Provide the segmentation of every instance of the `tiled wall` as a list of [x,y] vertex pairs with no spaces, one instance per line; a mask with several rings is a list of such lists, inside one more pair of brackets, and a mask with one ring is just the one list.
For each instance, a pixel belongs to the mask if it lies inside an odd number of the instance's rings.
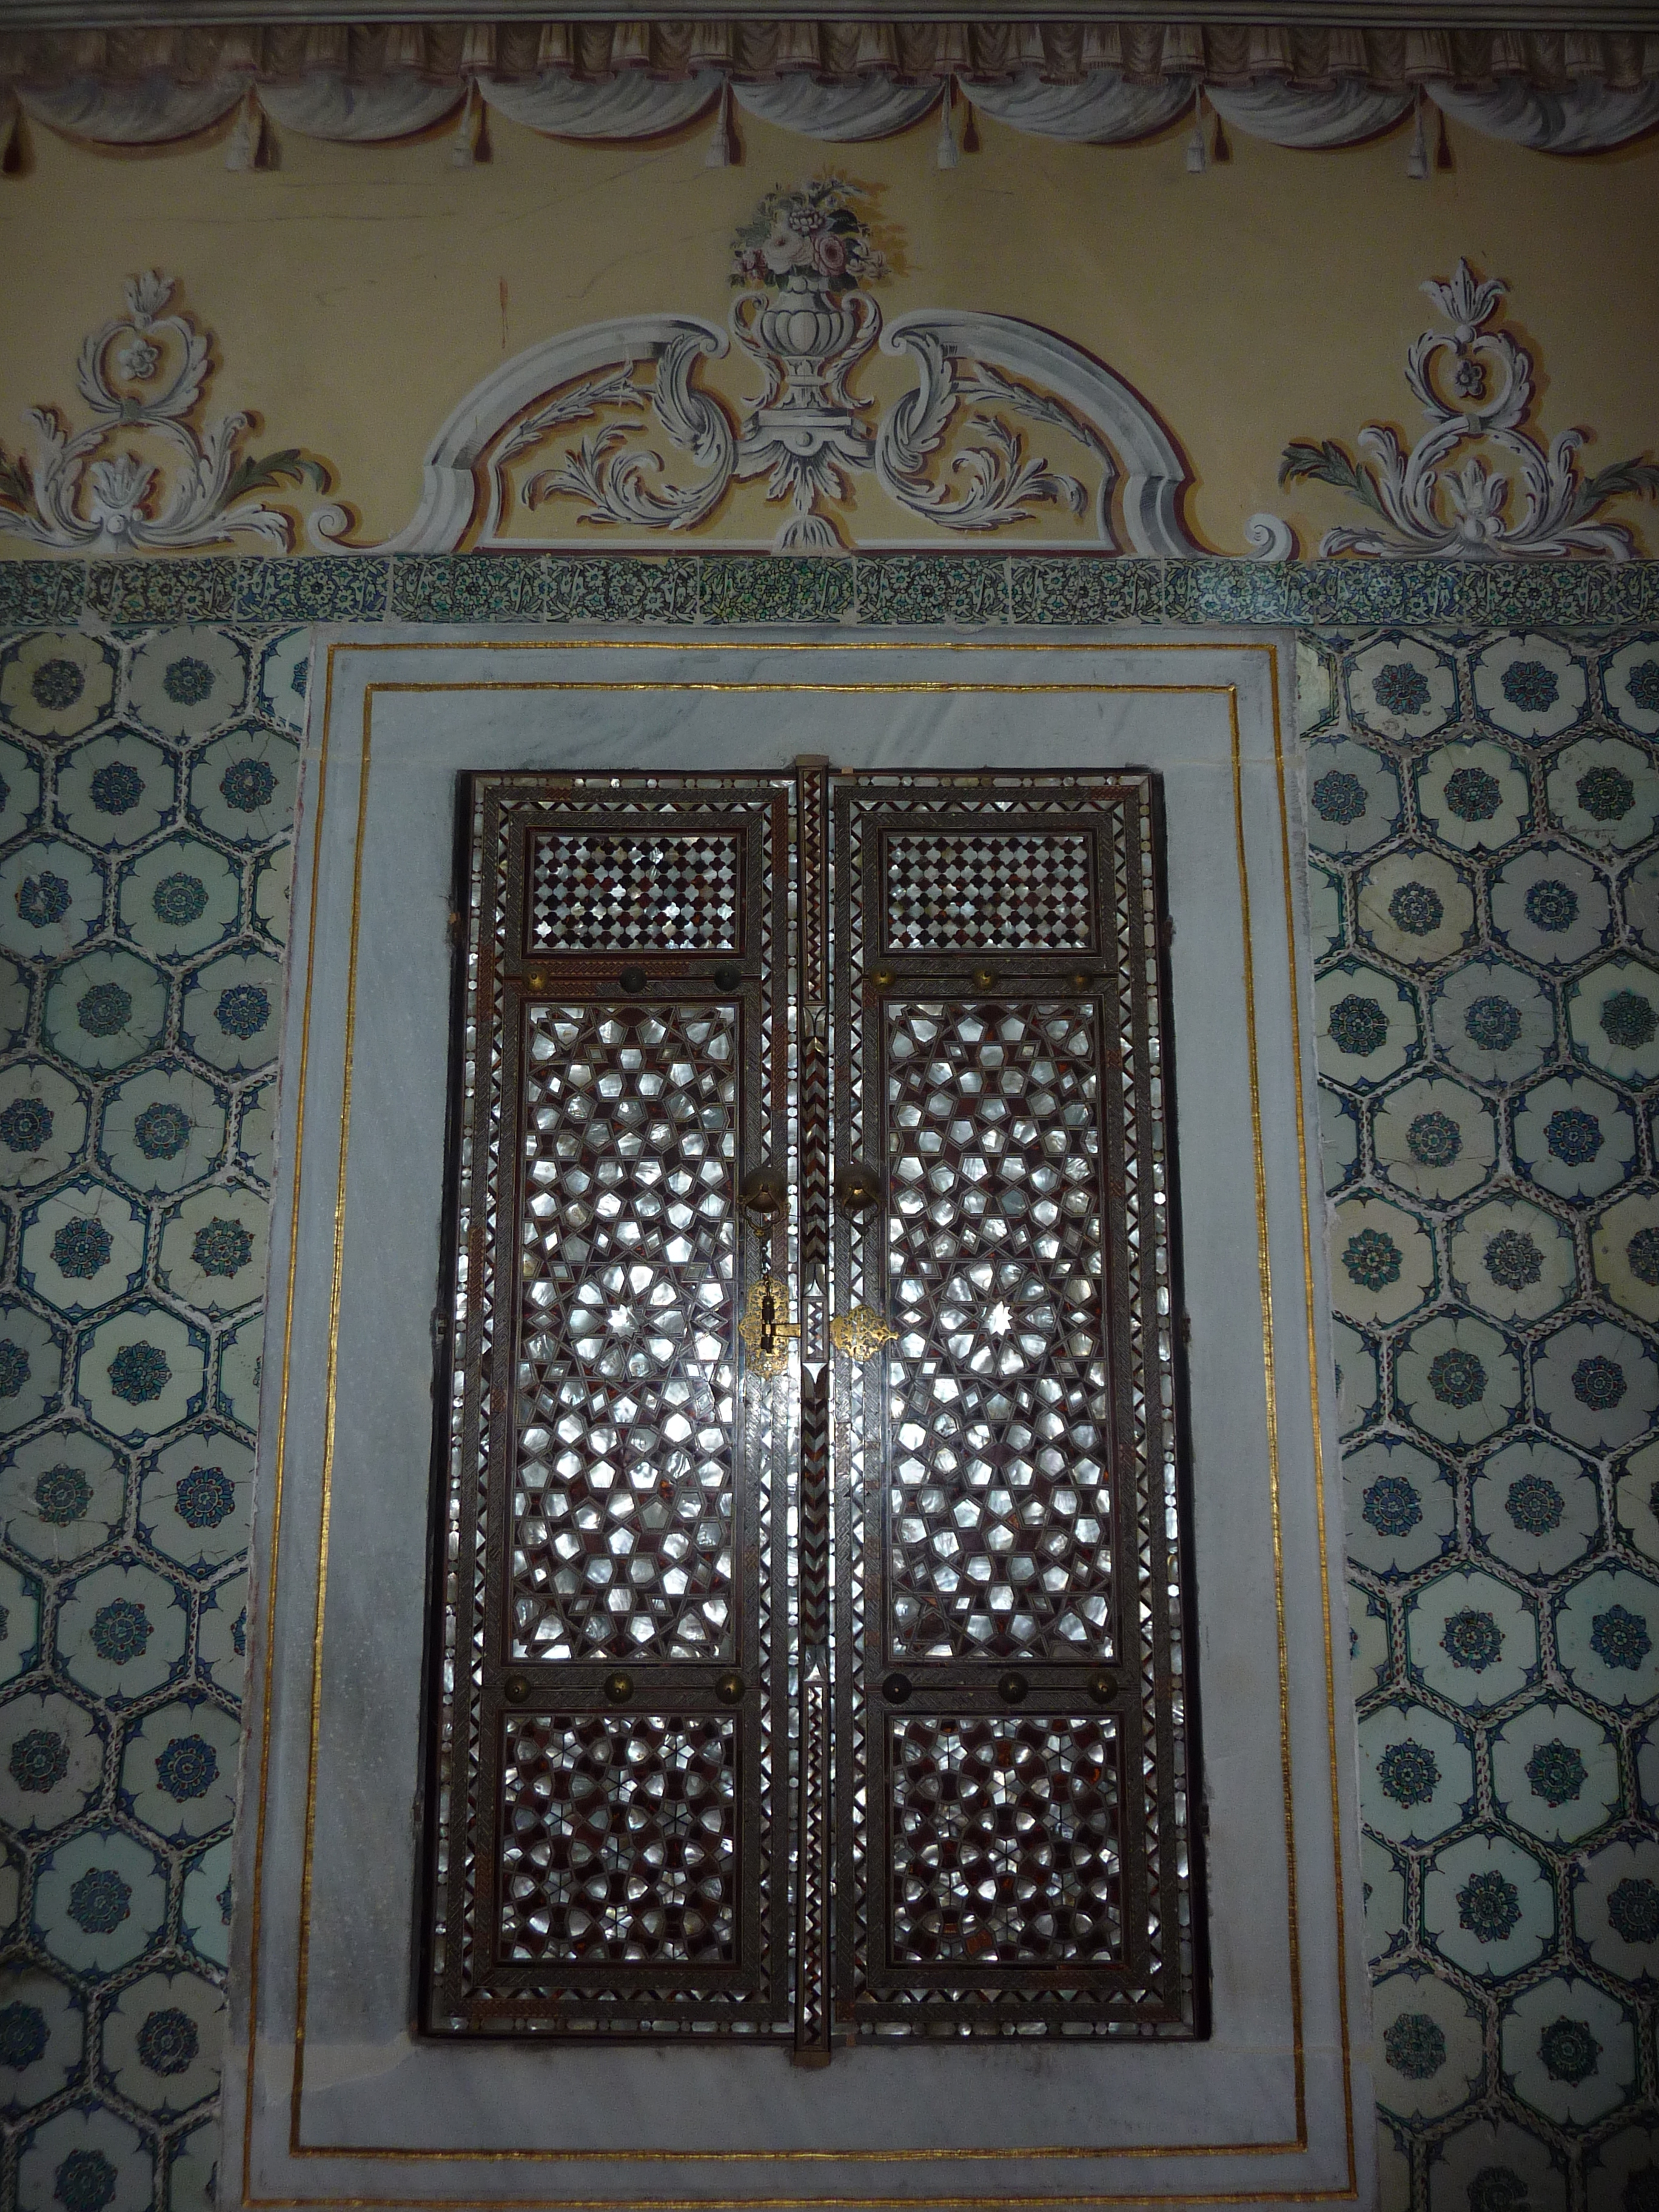
[[[1659,637],[1387,631],[1302,647],[1334,1274],[1340,1311],[1370,1947],[1376,1959],[1386,2202],[1460,2212],[1638,2212],[1659,2208],[1652,1972],[1659,1964],[1659,1445],[1650,1442],[1659,1393],[1659,1212],[1652,1179],[1659,1001]],[[21,631],[0,639],[0,1819],[7,1824],[0,2051],[7,2212],[182,2212],[208,2201],[216,2073],[273,1066],[306,632],[179,624],[161,629]],[[1053,612],[1094,614],[1067,586]]]

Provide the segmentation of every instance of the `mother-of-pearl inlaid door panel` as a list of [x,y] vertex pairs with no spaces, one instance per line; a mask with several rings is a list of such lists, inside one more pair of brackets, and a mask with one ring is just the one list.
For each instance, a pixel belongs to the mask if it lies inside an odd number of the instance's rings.
[[842,772],[814,761],[786,774],[472,776],[463,781],[451,1322],[441,1393],[425,2024],[430,2032],[785,2039],[811,2064],[850,2039],[1193,2035],[1204,2022],[1188,1802],[1191,1759],[1167,1015],[1158,779],[1144,774]]

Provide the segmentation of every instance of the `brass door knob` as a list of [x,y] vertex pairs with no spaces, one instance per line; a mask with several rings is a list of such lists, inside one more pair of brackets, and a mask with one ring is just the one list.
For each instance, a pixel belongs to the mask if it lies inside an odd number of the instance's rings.
[[745,1686],[741,1674],[733,1669],[720,1674],[714,1684],[715,1695],[721,1703],[729,1705],[735,1705],[742,1702]]
[[854,1215],[865,1212],[878,1201],[881,1194],[881,1177],[873,1168],[864,1163],[852,1163],[843,1167],[837,1175],[836,1188],[837,1202],[844,1212]]
[[788,1205],[788,1186],[783,1172],[772,1165],[764,1164],[750,1170],[742,1180],[738,1192],[739,1202],[757,1227],[768,1227],[787,1212]]
[[635,1685],[633,1676],[626,1671],[617,1670],[608,1675],[604,1683],[605,1696],[609,1703],[619,1705],[629,1702],[634,1695]]
[[530,1681],[520,1674],[507,1676],[503,1685],[503,1695],[509,1703],[520,1704],[527,1700],[531,1693]]
[[997,1693],[1005,1702],[1012,1705],[1023,1702],[1028,1694],[1029,1684],[1026,1677],[1019,1672],[1011,1671],[1001,1674],[996,1684]]
[[1110,1673],[1098,1669],[1088,1677],[1085,1685],[1087,1693],[1094,1703],[1103,1705],[1111,1701],[1116,1692],[1117,1686],[1115,1679]]

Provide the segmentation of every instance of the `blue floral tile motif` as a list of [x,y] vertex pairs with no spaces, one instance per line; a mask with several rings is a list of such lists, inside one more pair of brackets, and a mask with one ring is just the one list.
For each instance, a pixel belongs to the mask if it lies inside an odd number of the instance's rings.
[[1517,1168],[1544,1190],[1566,1200],[1594,1199],[1620,1186],[1637,1169],[1639,1155],[1636,1121],[1629,1103],[1612,1089],[1574,1073],[1552,1076],[1526,1093],[1515,1109],[1511,1143]]
[[118,1707],[159,1690],[173,1677],[184,1657],[189,1627],[189,1615],[171,1582],[142,1562],[112,1561],[83,1576],[67,1588],[57,1612],[56,1659],[62,1670],[78,1686]]
[[39,1313],[20,1303],[0,1298],[0,1436],[22,1430],[57,1407],[63,1382],[64,1352],[62,1337]]
[[17,1277],[23,1286],[56,1311],[73,1317],[89,1313],[140,1285],[145,1269],[147,1223],[144,1212],[120,1191],[88,1177],[62,1186],[23,1212]]
[[1633,638],[1606,655],[1601,664],[1602,693],[1609,713],[1629,730],[1648,737],[1659,736],[1659,638],[1650,634]]
[[1390,1091],[1371,1109],[1372,1146],[1378,1174],[1405,1195],[1437,1206],[1465,1197],[1486,1182],[1498,1162],[1498,1142],[1495,1115],[1486,1103],[1457,1082],[1437,1074],[1415,1079]]
[[19,2158],[17,2186],[19,2208],[66,2212],[149,2212],[155,2201],[155,2153],[149,2137],[107,2106],[78,2104],[60,2112],[27,2136]]
[[1574,1297],[1578,1283],[1574,1240],[1571,1228],[1553,1213],[1523,1198],[1508,1194],[1488,1200],[1460,1217],[1449,1237],[1450,1278],[1458,1296],[1501,1323],[1537,1321]]
[[1433,1241],[1413,1218],[1395,1205],[1379,1199],[1358,1198],[1333,1209],[1330,1231],[1333,1294],[1336,1310],[1364,1326],[1379,1326],[1396,1322],[1435,1295],[1438,1272]]
[[117,902],[118,921],[123,935],[171,961],[205,953],[236,930],[241,905],[240,872],[222,853],[189,836],[173,836],[151,847],[121,870]]
[[1659,2173],[1659,2124],[1651,2120],[1601,2136],[1586,2156],[1588,2212],[1624,2212],[1626,2205],[1642,2205]]
[[94,848],[125,849],[152,836],[174,811],[175,767],[168,752],[133,732],[116,729],[66,754],[57,767],[55,812],[60,827]]
[[100,1548],[122,1524],[126,1488],[122,1468],[107,1443],[77,1427],[58,1422],[33,1434],[0,1457],[0,1540],[28,1559],[58,1569]]
[[1510,843],[1527,824],[1532,807],[1526,772],[1506,749],[1486,739],[1452,742],[1426,757],[1416,777],[1416,803],[1424,827],[1442,842],[1463,853],[1490,852]]
[[1464,1570],[1443,1575],[1419,1589],[1407,1607],[1407,1657],[1415,1682],[1458,1706],[1470,1710],[1504,1704],[1535,1678],[1539,1656],[1538,1621],[1531,1607],[1508,1583],[1480,1572]]
[[15,848],[0,865],[0,945],[21,961],[39,962],[60,959],[100,929],[105,908],[105,879],[100,865],[77,848],[56,839],[40,837]]
[[179,1433],[146,1463],[140,1486],[137,1515],[139,1530],[162,1557],[193,1575],[207,1575],[239,1555],[245,1543],[253,1468],[253,1453],[234,1431],[210,1422]]
[[1415,1000],[1409,989],[1392,976],[1357,962],[1346,961],[1322,974],[1317,987],[1317,1013],[1321,1066],[1327,1079],[1361,1091],[1373,1089],[1400,1073],[1420,1051],[1420,1030]]
[[192,764],[188,781],[191,816],[205,830],[234,846],[265,845],[286,834],[291,826],[298,770],[298,750],[290,738],[251,725],[234,730],[207,746]]
[[1571,985],[1566,996],[1567,1023],[1575,1051],[1599,1072],[1620,1082],[1641,1087],[1659,1078],[1659,971],[1639,961],[1619,957],[1589,970]]
[[1480,2085],[1485,2070],[1480,2013],[1462,1994],[1419,1967],[1380,1978],[1373,1991],[1373,2026],[1378,2100],[1386,2111],[1409,2120],[1437,2119],[1463,2104]]
[[1659,1566],[1659,1441],[1646,1443],[1630,1455],[1617,1474],[1614,1488],[1614,1512],[1620,1536],[1645,1560]]
[[1357,724],[1387,739],[1421,739],[1432,736],[1455,715],[1457,704],[1457,674],[1454,659],[1424,639],[1394,633],[1354,653],[1347,664],[1347,689],[1351,711]]
[[101,1789],[105,1759],[104,1737],[84,1705],[56,1691],[23,1690],[0,1708],[0,1775],[3,1775],[9,1826],[15,1835],[26,1838],[59,1828],[87,1810]]
[[153,635],[132,653],[125,693],[128,710],[143,726],[165,738],[196,739],[224,725],[240,710],[248,684],[244,648],[231,633],[208,625],[185,625]]
[[0,1070],[0,1183],[13,1191],[31,1188],[65,1172],[82,1158],[88,1130],[89,1103],[88,1091],[47,1060],[24,1058]]
[[113,655],[106,646],[77,631],[46,631],[23,637],[0,649],[0,714],[15,730],[37,738],[63,739],[76,737],[95,725],[108,712],[115,689],[116,671]]
[[243,1074],[269,1065],[277,1050],[283,975],[278,963],[261,951],[229,952],[208,963],[188,979],[180,1006],[180,1040],[211,1066],[227,1074]]
[[1545,782],[1551,814],[1566,834],[1598,854],[1623,854],[1650,838],[1659,817],[1659,780],[1650,753],[1635,744],[1615,737],[1583,738],[1554,757]]
[[155,1437],[202,1412],[205,1407],[208,1340],[205,1331],[155,1303],[143,1299],[87,1330],[82,1336],[75,1382],[76,1402],[86,1417],[117,1439],[130,1443]]
[[1519,2212],[1567,2212],[1566,2160],[1537,2134],[1509,2120],[1481,2118],[1441,2138],[1433,2148],[1428,2169],[1430,2212],[1496,2212],[1498,2206]]
[[1622,1806],[1618,1743],[1604,1726],[1580,1708],[1548,1698],[1524,1710],[1492,1734],[1490,1747],[1492,1796],[1498,1810],[1511,1826],[1547,1843],[1571,1844],[1604,1826]]
[[1513,2000],[1506,2008],[1500,2031],[1503,2069],[1516,2097],[1548,2119],[1564,2125],[1585,2126],[1627,2100],[1635,2085],[1638,2046],[1626,2007],[1596,1984],[1576,1975],[1565,1974],[1538,1982]]
[[54,1977],[36,1968],[0,1972],[0,2101],[21,2110],[48,2100],[70,2082],[81,2061],[83,2039],[83,2017],[70,1990]]
[[1308,842],[1319,851],[1337,856],[1369,851],[1394,833],[1401,817],[1401,787],[1397,773],[1377,751],[1351,740],[1321,740],[1310,747],[1308,757]]
[[1611,1842],[1587,1859],[1574,1892],[1572,1907],[1576,1930],[1595,1966],[1627,1981],[1652,1980],[1659,1966],[1659,1839],[1647,1836]]
[[228,1112],[220,1092],[200,1074],[182,1065],[151,1067],[107,1091],[101,1117],[98,1149],[100,1164],[142,1194],[171,1193],[211,1173],[222,1158],[227,1139]]
[[1612,917],[1612,903],[1605,878],[1581,857],[1559,844],[1546,844],[1525,848],[1493,874],[1490,896],[1493,930],[1520,957],[1553,969],[1579,963],[1607,945]]
[[1623,1567],[1598,1568],[1572,1586],[1556,1608],[1555,1635],[1563,1672],[1576,1688],[1607,1707],[1644,1705],[1659,1694],[1659,1584]]
[[1345,1454],[1342,1470],[1348,1499],[1348,1551],[1351,1560],[1377,1576],[1408,1575],[1438,1559],[1455,1535],[1455,1492],[1441,1464],[1424,1450],[1396,1436],[1376,1437]]
[[1433,967],[1463,950],[1471,941],[1476,921],[1473,886],[1467,874],[1438,854],[1407,847],[1389,854],[1369,868],[1358,884],[1356,912],[1360,937],[1377,951],[1416,970]]
[[1362,1717],[1359,1729],[1362,1808],[1368,1826],[1389,1842],[1423,1843],[1435,1839],[1459,1824],[1474,1793],[1474,1762],[1467,1739],[1449,1719],[1425,1705],[1390,1702]]
[[106,1826],[81,1832],[41,1856],[35,1880],[33,1912],[40,1941],[46,1953],[80,1976],[100,1978],[120,1971],[142,1955],[165,1927],[167,1903],[166,1866],[155,1850],[123,1830]]
[[148,1711],[127,1729],[121,1755],[118,1791],[135,1817],[167,1841],[197,1841],[228,1825],[234,1809],[239,1723],[222,1706],[199,1694]]
[[150,1051],[161,1039],[167,1016],[168,990],[166,980],[151,964],[123,948],[101,947],[87,952],[57,971],[46,992],[41,1023],[41,1042],[72,1066],[92,1074],[107,1074]]
[[1571,727],[1583,712],[1588,693],[1587,676],[1582,662],[1559,641],[1539,634],[1502,638],[1474,656],[1472,684],[1476,706],[1486,719],[1512,737],[1534,743],[1559,736]]
[[1659,1407],[1659,1363],[1650,1345],[1629,1329],[1599,1319],[1573,1320],[1542,1341],[1534,1358],[1533,1383],[1539,1415],[1557,1434],[1587,1450],[1609,1452],[1632,1443],[1649,1429]]
[[1466,1974],[1499,1978],[1534,1964],[1552,1946],[1557,1919],[1554,1886],[1539,1858],[1505,1837],[1475,1833],[1438,1851],[1425,1878],[1422,1910],[1424,1934],[1438,1954]]
[[1443,1445],[1466,1447],[1484,1443],[1513,1421],[1524,1402],[1521,1366],[1512,1343],[1489,1324],[1468,1315],[1449,1310],[1417,1327],[1403,1340],[1395,1364],[1395,1407],[1403,1419]]
[[224,2003],[222,1992],[193,1972],[163,1970],[144,1976],[126,1986],[102,2016],[100,2056],[102,2074],[118,2095],[148,2111],[167,2116],[190,2110],[218,2092]]
[[1471,961],[1448,973],[1437,991],[1430,1011],[1432,1036],[1443,1060],[1468,1080],[1486,1084],[1511,1085],[1537,1073],[1551,1054],[1555,1040],[1555,1009],[1550,991],[1532,976],[1506,963],[1484,958]]
[[1599,1486],[1594,1474],[1581,1461],[1556,1444],[1536,1437],[1524,1437],[1504,1443],[1481,1462],[1470,1486],[1470,1524],[1476,1544],[1516,1573],[1530,1577],[1557,1574],[1580,1559],[1597,1539],[1601,1525]]
[[1650,1325],[1659,1323],[1659,1194],[1650,1185],[1632,1188],[1601,1212],[1595,1219],[1590,1241],[1592,1264],[1598,1285],[1608,1302]]

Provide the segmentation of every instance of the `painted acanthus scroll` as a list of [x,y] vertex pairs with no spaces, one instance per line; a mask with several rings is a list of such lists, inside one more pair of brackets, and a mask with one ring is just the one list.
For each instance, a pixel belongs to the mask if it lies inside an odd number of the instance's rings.
[[[1392,428],[1373,423],[1359,431],[1357,444],[1376,465],[1370,467],[1335,441],[1293,442],[1285,449],[1279,480],[1308,479],[1332,484],[1359,499],[1378,518],[1375,523],[1327,531],[1319,550],[1397,558],[1480,559],[1551,556],[1630,559],[1637,548],[1626,526],[1596,518],[1607,501],[1626,495],[1659,495],[1659,467],[1644,456],[1583,475],[1577,456],[1588,434],[1571,428],[1547,445],[1531,426],[1535,400],[1532,358],[1508,331],[1492,325],[1508,287],[1498,278],[1479,279],[1462,259],[1449,281],[1431,280],[1422,286],[1450,329],[1425,331],[1407,351],[1407,381],[1431,424],[1407,452]],[[1455,470],[1451,459],[1469,448]]]
[[34,463],[0,448],[0,532],[54,551],[106,555],[213,545],[246,534],[284,551],[293,541],[293,518],[254,496],[288,483],[324,491],[330,478],[325,465],[292,448],[254,458],[239,450],[252,418],[236,411],[203,425],[194,419],[210,380],[211,340],[185,312],[165,313],[174,290],[173,281],[154,271],[127,280],[126,313],[101,325],[81,345],[77,385],[94,420],[72,434],[58,408],[47,405],[27,410],[37,447]]
[[[1064,338],[1010,318],[947,310],[915,311],[886,325],[872,289],[888,274],[883,245],[860,188],[831,176],[769,193],[734,239],[731,278],[738,289],[726,328],[690,315],[644,315],[568,332],[504,364],[459,405],[427,456],[425,497],[410,526],[380,550],[435,551],[573,542],[526,532],[521,517],[534,511],[556,527],[682,533],[709,521],[736,487],[756,482],[785,513],[771,539],[780,553],[832,553],[850,543],[860,483],[871,479],[922,532],[860,543],[927,544],[939,531],[981,536],[1054,514],[1066,544],[1089,542],[1139,556],[1188,557],[1200,550],[1183,526],[1187,467],[1164,427],[1126,383]],[[876,347],[911,368],[913,387],[887,404],[860,384]],[[729,394],[702,381],[713,365],[730,359],[758,371],[759,390]],[[1084,465],[1076,475],[1049,455],[1054,439]],[[866,516],[891,512],[865,501]]]

